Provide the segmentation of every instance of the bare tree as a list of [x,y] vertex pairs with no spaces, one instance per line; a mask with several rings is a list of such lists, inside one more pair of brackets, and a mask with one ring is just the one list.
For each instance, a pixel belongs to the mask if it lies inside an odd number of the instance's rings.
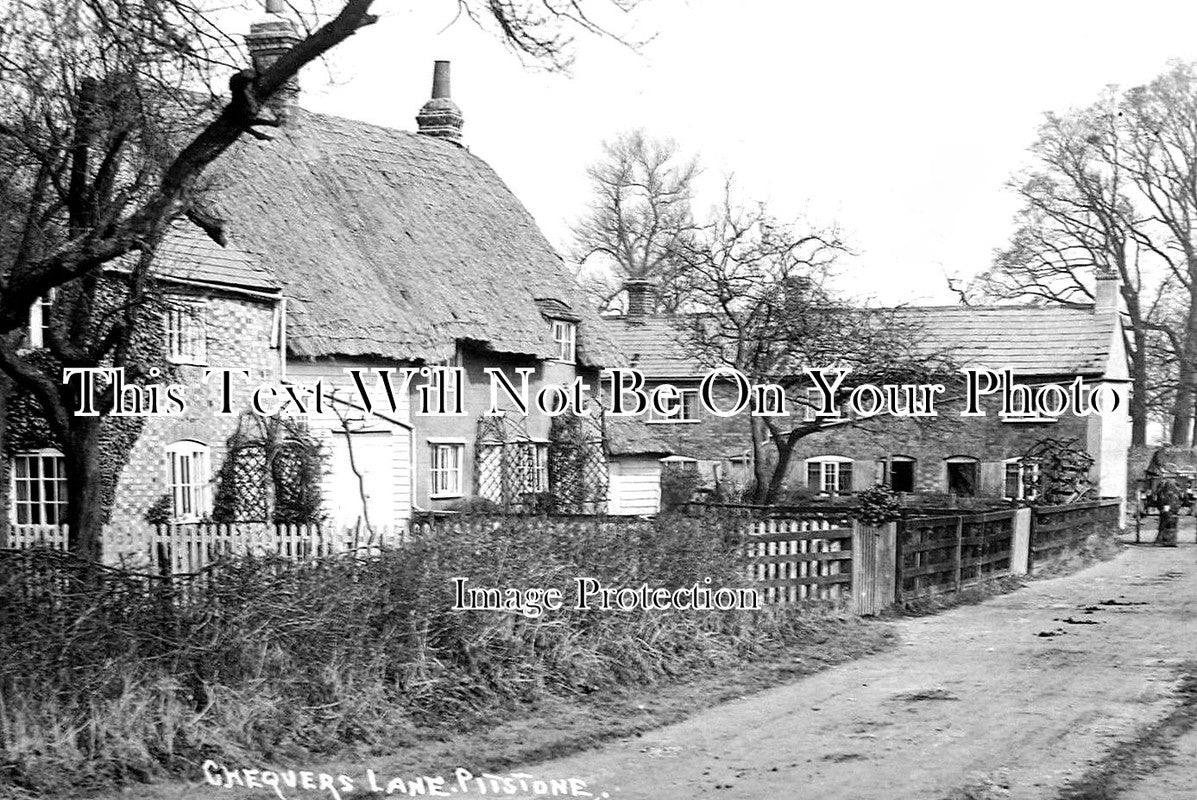
[[1126,315],[1132,386],[1131,408],[1133,444],[1144,444],[1151,408],[1150,367],[1158,340],[1153,331],[1160,314],[1161,289],[1165,284],[1135,230],[1143,224],[1128,194],[1129,180],[1117,156],[1115,144],[1122,134],[1116,112],[1116,98],[1111,94],[1093,106],[1066,116],[1048,115],[1031,150],[1038,163],[1035,169],[1010,185],[1023,202],[1010,245],[997,253],[993,267],[973,280],[967,291],[971,297],[992,300],[1028,299],[1033,302],[1073,306],[1093,302],[1096,276],[1117,277]]
[[587,287],[602,309],[609,307],[622,291],[624,279],[650,281],[656,286],[659,309],[672,311],[679,302],[680,252],[695,229],[693,214],[693,183],[699,169],[697,160],[683,158],[675,141],[651,137],[640,129],[622,133],[603,145],[603,157],[586,170],[594,197],[589,211],[573,224],[575,260],[591,270],[585,273]]
[[1011,184],[1023,201],[1011,246],[998,253],[993,266],[961,291],[965,298],[1001,300],[1016,298],[1069,305],[1093,300],[1093,275],[1117,275],[1125,308],[1133,388],[1131,406],[1133,443],[1144,444],[1148,420],[1153,416],[1170,418],[1172,441],[1183,444],[1192,440],[1194,381],[1197,377],[1197,319],[1193,301],[1197,294],[1197,253],[1193,225],[1197,207],[1197,82],[1192,65],[1174,64],[1170,71],[1147,86],[1124,91],[1111,90],[1090,107],[1062,115],[1049,114],[1031,151],[1038,163],[1030,174]]
[[832,428],[867,424],[866,419],[849,416],[833,418],[805,413],[818,410],[822,403],[806,392],[813,384],[804,369],[831,368],[851,371],[847,382],[896,383],[924,382],[928,376],[942,374],[942,360],[922,346],[917,326],[893,309],[868,308],[835,292],[828,284],[836,259],[848,250],[836,230],[780,224],[764,207],[746,209],[733,204],[729,190],[720,209],[688,246],[682,258],[689,273],[686,301],[692,312],[688,343],[693,354],[708,367],[733,367],[753,383],[778,385],[785,391],[786,416],[746,416],[750,429],[755,473],[753,503],[775,503],[784,483],[795,447],[804,438]]
[[1157,257],[1183,296],[1178,328],[1165,322],[1155,328],[1169,339],[1176,359],[1175,384],[1170,432],[1172,444],[1193,444],[1197,389],[1197,64],[1174,63],[1171,68],[1148,85],[1127,90],[1119,109],[1119,119],[1125,123],[1127,134],[1117,142],[1117,153],[1136,191],[1139,205],[1145,210],[1145,223],[1135,229],[1139,243]]
[[[155,365],[136,345],[135,331],[146,329],[144,311],[151,296],[153,255],[173,222],[185,215],[223,245],[225,223],[203,206],[204,173],[244,135],[269,138],[261,129],[280,123],[269,110],[270,99],[287,89],[301,69],[376,21],[371,0],[314,1],[298,41],[259,71],[249,66],[237,37],[217,24],[223,4],[204,0],[11,0],[0,9],[0,207],[0,367],[9,382],[34,396],[65,455],[71,550],[92,560],[98,555],[103,516],[104,417],[76,416],[79,384],[63,385],[59,367],[126,366],[138,376]],[[567,63],[569,27],[606,32],[582,12],[581,0],[540,4],[462,0],[458,5],[471,20],[496,27],[502,39],[518,52],[557,68]],[[50,359],[30,358],[22,344],[31,306],[57,289],[46,346]],[[109,409],[114,386],[101,384],[96,406]],[[628,9],[633,0],[608,0],[613,9]],[[227,84],[229,94],[217,97],[207,87]],[[284,12],[283,0],[267,0],[269,11]],[[110,268],[119,266],[129,274],[116,280]],[[0,421],[2,444],[7,415]]]

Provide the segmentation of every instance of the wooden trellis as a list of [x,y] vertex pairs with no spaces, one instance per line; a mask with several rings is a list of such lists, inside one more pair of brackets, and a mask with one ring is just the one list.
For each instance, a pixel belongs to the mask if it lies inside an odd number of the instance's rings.
[[607,468],[602,446],[601,420],[571,417],[567,423],[555,418],[548,440],[536,440],[529,435],[524,419],[505,415],[492,417],[479,416],[476,440],[475,483],[479,497],[492,501],[507,511],[534,513],[602,513],[606,511],[607,489]]

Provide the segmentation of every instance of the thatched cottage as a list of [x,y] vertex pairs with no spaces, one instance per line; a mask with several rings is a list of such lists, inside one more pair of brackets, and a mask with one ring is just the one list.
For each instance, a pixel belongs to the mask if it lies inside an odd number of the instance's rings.
[[[235,294],[263,306],[263,321],[191,327],[206,344],[206,355],[193,357],[191,366],[234,367],[273,359],[273,373],[256,366],[242,387],[269,380],[302,388],[321,384],[328,395],[354,384],[346,368],[460,367],[462,414],[419,415],[419,378],[388,408],[372,415],[351,401],[329,402],[323,415],[309,416],[307,435],[320,442],[325,458],[322,482],[325,518],[336,525],[402,526],[416,510],[447,509],[476,497],[530,508],[549,491],[550,419],[534,407],[524,416],[504,397],[505,416],[483,417],[491,396],[488,368],[500,368],[518,384],[518,369],[530,369],[530,394],[549,384],[568,384],[579,374],[595,385],[601,367],[623,362],[568,269],[531,216],[491,167],[462,144],[463,114],[450,98],[448,62],[436,62],[432,99],[419,111],[415,133],[307,111],[298,105],[298,88],[280,94],[275,111],[284,122],[267,142],[245,138],[220,161],[206,205],[226,222],[227,249],[216,246],[186,222],[168,244],[172,273],[186,284],[194,319],[219,316],[216,300]],[[223,417],[221,430],[193,431],[182,438],[195,456],[186,475],[172,468],[175,450],[157,434],[139,443],[122,476],[113,522],[143,519],[157,498],[176,492],[168,510],[174,519],[195,520],[211,512],[216,476],[227,463],[230,420]],[[658,458],[659,443],[614,439],[604,447],[602,426],[594,423],[571,434],[589,449],[568,462],[585,473],[567,489],[579,511],[655,512],[655,495],[639,462]],[[259,68],[299,38],[294,24],[277,13],[250,27],[249,48]],[[231,260],[241,265],[240,286],[215,285],[208,274]],[[629,482],[618,477],[625,460],[637,476],[630,499],[606,496]]]

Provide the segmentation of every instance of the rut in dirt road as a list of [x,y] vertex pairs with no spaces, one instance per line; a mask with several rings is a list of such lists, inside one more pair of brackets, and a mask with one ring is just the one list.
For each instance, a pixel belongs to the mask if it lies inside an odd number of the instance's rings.
[[[1133,762],[1133,747],[1146,736],[1156,748],[1186,736],[1182,678],[1197,660],[1193,621],[1197,606],[1197,550],[1140,547],[1071,576],[1036,582],[1017,592],[934,616],[897,622],[904,644],[895,651],[846,664],[796,683],[705,711],[690,720],[590,752],[523,769],[528,773],[581,775],[594,790],[628,800],[669,800],[709,796],[735,799],[808,797],[835,800],[983,800],[1002,797],[1032,800],[1112,798],[1134,786],[1129,769],[1117,785],[1103,780],[1100,765],[1108,758]],[[1152,795],[1153,800],[1192,800],[1197,792],[1182,779],[1161,791],[1185,793]]]

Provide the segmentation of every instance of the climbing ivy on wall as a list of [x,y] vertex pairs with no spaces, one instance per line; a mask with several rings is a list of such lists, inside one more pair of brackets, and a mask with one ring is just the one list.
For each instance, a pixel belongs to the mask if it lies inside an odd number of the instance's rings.
[[244,415],[239,422],[238,428],[226,441],[226,456],[217,475],[212,517],[217,522],[270,520],[282,524],[307,524],[321,521],[323,500],[321,488],[326,465],[323,449],[302,420],[273,418],[265,419]]
[[[126,371],[127,383],[168,382],[174,379],[174,368],[167,362],[165,350],[165,302],[159,287],[151,287],[146,298],[139,304],[136,323],[129,338]],[[65,449],[48,423],[42,405],[31,392],[17,385],[12,385],[7,410],[7,425],[3,453],[6,475],[8,461],[17,453],[45,448]],[[133,447],[144,428],[145,417],[104,417],[101,422],[99,455],[104,483],[102,487],[102,513],[106,522],[113,506],[119,480]],[[94,319],[100,321],[75,344],[86,348],[97,344],[122,317],[129,295],[127,278],[108,275],[96,282],[92,298]],[[61,379],[62,364],[50,350],[42,348],[23,354],[23,359],[57,381]],[[55,307],[54,324],[65,325],[66,312]],[[80,288],[68,286],[62,292],[63,298],[71,298]],[[149,371],[155,367],[158,371],[156,375]]]

